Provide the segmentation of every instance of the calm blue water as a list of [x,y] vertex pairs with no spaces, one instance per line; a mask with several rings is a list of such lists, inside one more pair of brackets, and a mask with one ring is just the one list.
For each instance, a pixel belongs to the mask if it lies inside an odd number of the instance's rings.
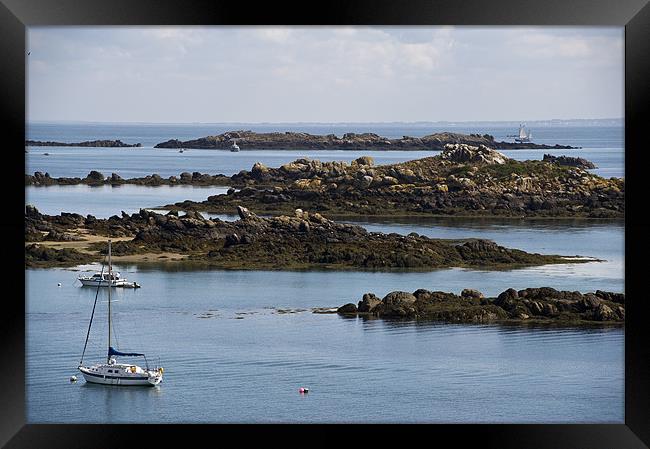
[[[238,153],[214,150],[191,150],[181,153],[173,149],[152,149],[155,144],[173,138],[184,140],[222,133],[234,129],[230,125],[109,125],[31,124],[27,130],[29,139],[74,142],[95,139],[119,139],[128,143],[141,142],[143,148],[82,148],[60,147],[29,147],[26,156],[26,172],[31,173],[37,171],[48,172],[55,177],[83,177],[93,170],[98,170],[108,176],[114,171],[123,177],[137,177],[157,173],[164,177],[179,175],[182,171],[232,175],[243,169],[250,169],[255,162],[261,162],[274,168],[303,156],[325,161],[340,160],[350,161],[360,156],[370,154],[374,157],[377,164],[389,164],[429,156],[437,152],[417,151],[293,151],[261,150],[242,151]],[[620,177],[624,175],[624,139],[623,128],[613,127],[540,127],[535,134],[534,140],[539,143],[554,144],[558,143],[584,147],[579,150],[515,150],[503,151],[508,156],[519,160],[542,159],[544,153],[584,157],[594,162],[599,168],[593,172],[604,177]],[[342,126],[248,125],[235,127],[249,129],[260,132],[289,130],[322,134],[331,133],[341,135],[346,132],[374,132],[392,138],[400,137],[404,135],[421,136],[441,131],[492,134],[498,140],[512,140],[507,135],[514,131],[509,128],[466,128],[380,127],[356,127],[352,129]]]
[[[140,290],[115,290],[115,329],[120,347],[161,357],[167,379],[159,388],[133,390],[97,387],[83,383],[68,384],[79,358],[95,290],[77,286],[78,271],[59,269],[27,270],[27,406],[29,422],[133,422],[123,403],[151,412],[138,416],[138,422],[623,422],[624,332],[620,329],[532,329],[352,319],[310,313],[311,307],[334,307],[359,300],[365,291],[383,295],[390,291],[422,288],[457,292],[470,286],[493,296],[509,287],[552,286],[559,289],[590,291],[597,289],[623,291],[623,224],[605,222],[586,225],[576,222],[530,221],[509,226],[500,221],[443,221],[424,223],[364,223],[369,229],[445,237],[480,236],[528,250],[594,256],[608,261],[547,266],[505,271],[452,269],[421,273],[343,272],[194,271],[118,265],[123,276],[144,285]],[[101,360],[106,342],[106,299],[98,309],[87,361]],[[300,385],[312,389],[306,398],[296,393]],[[51,366],[46,374],[28,366]],[[278,309],[300,310],[292,314],[278,314]],[[94,270],[97,266],[83,266],[79,270]]]
[[74,185],[70,186],[51,186],[45,187],[27,186],[25,190],[26,204],[34,205],[43,213],[50,215],[57,215],[63,212],[74,212],[84,215],[90,214],[100,218],[107,218],[113,215],[120,215],[121,211],[131,214],[137,212],[142,208],[151,208],[185,200],[202,201],[213,195],[226,193],[228,187],[218,187],[213,186],[205,187],[180,185],[174,186],[149,186],[127,185],[115,186],[105,185],[99,186]]
[[[95,291],[71,285],[78,273],[66,270],[27,270],[27,422],[183,422],[624,422],[624,333],[622,329],[534,329],[368,320],[310,313],[309,307],[332,306],[358,299],[365,290],[382,293],[395,288],[412,290],[417,286],[447,289],[447,276],[438,276],[438,282],[419,274],[320,273],[211,271],[171,272],[120,267],[123,275],[144,285],[139,290],[117,290],[113,316],[118,345],[121,349],[143,351],[153,363],[158,355],[165,370],[165,381],[157,388],[99,387],[80,381],[73,385],[67,381],[79,361]],[[106,345],[106,300],[101,297],[85,361],[99,361],[104,357]],[[280,314],[278,308],[299,309],[297,313]],[[307,397],[297,393],[300,386],[311,388]]]
[[[499,271],[448,269],[425,273],[338,272],[318,271],[292,272],[200,270],[128,265],[116,267],[126,277],[143,285],[143,289],[114,291],[114,330],[121,350],[146,352],[153,364],[159,355],[165,370],[165,382],[155,389],[106,387],[67,382],[79,362],[95,290],[77,286],[80,272],[68,269],[26,270],[27,420],[32,423],[121,422],[523,422],[624,422],[624,334],[623,329],[528,329],[517,327],[456,325],[360,319],[310,313],[312,307],[334,307],[359,300],[366,291],[382,296],[390,291],[422,288],[458,292],[464,288],[476,288],[491,296],[509,288],[544,286],[587,292],[597,290],[624,291],[624,230],[622,221],[451,219],[419,220],[363,220],[362,225],[372,231],[422,234],[442,238],[486,237],[503,245],[536,252],[597,257],[606,261]],[[139,177],[154,172],[167,176],[185,171],[234,173],[260,160],[275,167],[304,153],[192,151],[181,154],[167,150],[36,148],[27,155],[28,171],[49,171],[52,176],[83,176],[93,169]],[[186,199],[202,200],[224,188],[122,186],[118,188],[75,186],[26,189],[27,200],[48,214],[68,211],[104,217]],[[81,127],[30,128],[30,139],[71,141],[102,137],[153,143],[175,137],[186,139],[230,130],[195,126],[162,127],[158,126]],[[613,176],[623,175],[622,135],[612,130],[559,128],[549,135],[551,142],[585,146],[590,141],[592,155],[601,155]],[[106,343],[106,296],[101,297],[85,361],[96,362],[104,358]],[[343,131],[372,131],[393,137],[427,134],[433,130],[347,129]],[[373,153],[378,163],[417,158],[416,152],[395,153]],[[350,160],[358,156],[345,152],[315,152],[312,157]],[[537,153],[523,150],[508,155],[531,158]],[[309,132],[340,132],[340,128],[329,130],[305,128]],[[297,391],[302,385],[311,389],[304,397]],[[98,266],[83,266],[76,270],[95,270]],[[541,127],[535,135],[539,142],[544,135]],[[280,309],[291,309],[296,313],[280,313]]]

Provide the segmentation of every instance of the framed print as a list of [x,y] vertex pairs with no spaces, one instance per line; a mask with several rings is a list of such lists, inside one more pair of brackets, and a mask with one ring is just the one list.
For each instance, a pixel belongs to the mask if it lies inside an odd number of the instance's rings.
[[646,157],[642,141],[647,109],[649,7],[641,0],[618,3],[442,2],[358,2],[322,4],[318,15],[280,4],[252,8],[232,2],[84,3],[3,1],[3,117],[7,126],[9,164],[2,179],[11,202],[2,224],[6,237],[7,285],[21,284],[24,303],[9,295],[2,329],[4,353],[2,443],[9,447],[86,447],[99,441],[164,441],[174,433],[243,437],[253,432],[285,439],[284,433],[383,436],[410,432],[492,447],[648,447],[648,363],[644,263],[648,239],[644,210]]

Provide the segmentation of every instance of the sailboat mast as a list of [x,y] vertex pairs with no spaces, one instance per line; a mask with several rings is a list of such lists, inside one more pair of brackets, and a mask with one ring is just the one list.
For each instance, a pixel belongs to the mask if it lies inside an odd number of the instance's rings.
[[110,359],[111,335],[111,292],[112,288],[111,284],[112,280],[112,274],[111,251],[111,241],[109,238],[108,243],[108,272],[109,276],[108,283],[109,281],[108,288],[108,335],[107,364]]

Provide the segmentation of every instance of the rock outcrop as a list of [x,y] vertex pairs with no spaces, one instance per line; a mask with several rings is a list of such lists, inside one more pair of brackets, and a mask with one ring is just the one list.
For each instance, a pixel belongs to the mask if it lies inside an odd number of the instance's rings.
[[215,213],[228,213],[241,205],[268,215],[291,214],[297,208],[316,211],[333,216],[368,215],[382,216],[398,215],[421,216],[431,215],[458,216],[557,217],[623,218],[625,210],[625,180],[616,178],[605,179],[570,164],[564,159],[548,159],[544,161],[515,161],[488,147],[462,144],[448,144],[440,155],[389,165],[375,165],[371,157],[363,156],[349,163],[342,161],[325,162],[302,158],[273,169],[256,162],[250,171],[244,170],[230,177],[186,172],[167,178],[154,174],[140,178],[124,179],[114,172],[110,177],[94,171],[84,178],[53,178],[47,173],[38,172],[25,177],[25,184],[39,186],[76,184],[197,185],[235,186],[225,194],[209,196],[204,202],[184,201],[164,207],[168,209],[205,211]]
[[390,318],[409,318],[458,323],[484,323],[503,322],[579,324],[592,323],[622,323],[625,319],[625,294],[599,291],[583,294],[576,291],[560,291],[547,287],[519,290],[509,289],[494,298],[485,298],[480,291],[466,289],[459,295],[445,292],[420,289],[412,293],[398,291],[389,293],[380,301],[373,293],[366,293],[358,304],[350,303],[340,307],[337,312],[342,315],[357,315]]
[[99,184],[116,185],[128,184],[149,186],[172,185],[220,186],[227,186],[231,183],[231,179],[227,176],[218,174],[214,175],[204,174],[197,172],[192,173],[184,172],[177,176],[171,176],[164,178],[156,173],[142,177],[130,178],[126,179],[115,173],[111,173],[111,176],[106,177],[100,172],[93,170],[84,178],[74,177],[65,177],[53,178],[48,173],[36,172],[32,175],[25,174],[25,185],[43,186],[58,185],[75,185],[82,184],[95,185]]
[[71,248],[56,249],[34,243],[25,246],[25,266],[35,268],[63,267],[91,263],[97,258],[91,254],[83,253]]
[[[573,263],[562,256],[533,254],[500,246],[491,241],[477,240],[464,241],[432,239],[424,236],[375,233],[366,231],[363,227],[335,222],[316,212],[297,210],[292,215],[267,218],[258,216],[244,207],[237,208],[240,220],[228,222],[217,219],[205,219],[199,214],[190,211],[186,216],[164,215],[145,210],[130,215],[126,213],[105,219],[66,213],[55,216],[44,215],[31,206],[25,212],[25,241],[45,241],[59,235],[95,235],[132,238],[116,242],[113,246],[114,255],[135,255],[143,253],[170,253],[186,255],[192,261],[216,267],[246,269],[300,269],[311,268],[383,270],[404,269],[431,270],[443,267],[463,267],[510,268],[551,263]],[[88,245],[96,253],[105,250],[105,243]],[[410,298],[400,297],[400,302]]]
[[594,169],[598,167],[594,163],[583,158],[578,157],[560,156],[555,156],[548,154],[543,154],[543,161],[556,164],[565,166],[576,167],[584,169]]
[[202,202],[187,201],[165,206],[166,208],[193,209],[216,213],[225,213],[240,204],[264,214],[274,215],[291,213],[295,208],[314,210],[332,216],[371,215],[380,216],[401,215],[418,216],[429,215],[464,216],[553,217],[623,218],[625,209],[625,181],[617,178],[605,179],[579,168],[542,161],[518,161],[510,159],[493,149],[460,144],[448,146],[440,155],[389,165],[375,165],[357,160],[350,164],[339,161],[326,162],[302,158],[273,169],[256,163],[251,171],[242,171],[229,178],[230,185],[242,186],[241,190],[224,195],[215,195]]
[[464,144],[447,144],[440,156],[441,159],[461,164],[504,164],[512,159],[506,157],[497,151],[489,148],[484,145],[480,145],[477,147]]

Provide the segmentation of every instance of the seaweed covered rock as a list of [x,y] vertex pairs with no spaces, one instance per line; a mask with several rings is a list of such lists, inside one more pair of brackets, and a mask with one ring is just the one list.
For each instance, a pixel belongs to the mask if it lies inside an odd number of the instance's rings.
[[92,262],[96,259],[93,255],[82,253],[74,249],[69,248],[57,249],[38,244],[30,244],[25,247],[25,267],[38,267],[67,266],[77,264],[84,264]]
[[356,314],[357,310],[357,306],[355,304],[349,303],[342,306],[337,309],[337,313],[345,315],[350,314]]
[[376,305],[373,309],[379,314],[386,316],[407,316],[415,314],[416,310],[414,304],[417,300],[415,296],[408,292],[396,291],[388,294],[382,299],[381,304]]
[[101,173],[97,171],[93,170],[86,176],[86,180],[90,183],[103,183],[105,179],[105,176]]
[[604,292],[582,294],[576,291],[559,291],[549,287],[521,289],[508,289],[494,298],[485,298],[479,291],[466,289],[459,296],[452,293],[420,289],[412,293],[400,291],[390,292],[380,301],[373,293],[366,293],[355,309],[348,307],[345,314],[355,314],[391,318],[413,318],[447,322],[480,323],[500,322],[555,323],[570,325],[589,323],[622,323],[625,319],[624,294],[620,293]]
[[372,293],[364,293],[362,300],[358,304],[358,312],[370,312],[378,305],[383,301],[379,298],[378,298]]

